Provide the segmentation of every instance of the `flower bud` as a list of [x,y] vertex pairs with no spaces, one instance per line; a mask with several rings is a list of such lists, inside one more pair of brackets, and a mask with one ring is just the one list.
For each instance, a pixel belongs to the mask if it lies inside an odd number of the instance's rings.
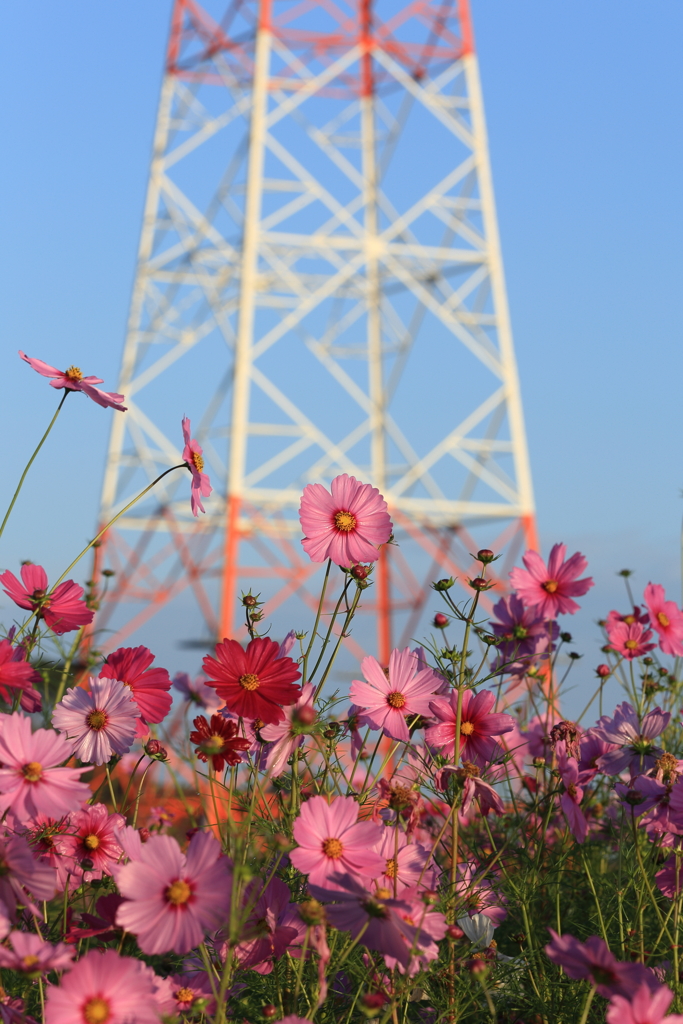
[[362,564],[357,564],[352,566],[350,573],[353,578],[357,580],[362,581],[366,579],[370,573],[370,567]]
[[115,571],[111,569],[103,569],[102,571],[102,575],[106,577],[112,577],[116,575]]
[[381,992],[375,993],[367,993],[362,996],[359,1001],[360,1008],[366,1017],[374,1017],[384,1005],[388,1002],[388,998]]
[[242,596],[242,602],[243,606],[249,608],[255,608],[258,604],[258,599],[250,593]]
[[645,798],[645,795],[635,790],[629,790],[624,796],[624,801],[630,806],[636,807],[644,802]]
[[[146,843],[149,839],[152,833],[146,827],[142,827],[138,830],[140,837],[142,843]],[[199,831],[199,829],[195,829],[194,831]]]
[[607,678],[611,674],[611,670],[608,665],[603,663],[597,666],[596,670],[596,674],[601,678]]
[[293,720],[297,725],[307,727],[312,725],[317,720],[317,714],[314,707],[305,703],[299,708],[294,710],[293,715]]
[[478,591],[482,591],[487,589],[490,585],[489,581],[481,577],[477,577],[469,581],[469,586],[473,589]]
[[485,565],[491,563],[495,558],[494,552],[490,549],[485,548],[479,550],[476,557],[481,562]]
[[167,751],[161,743],[156,739],[150,739],[145,746],[145,752],[152,760],[164,761],[168,760],[168,755]]
[[572,637],[571,633],[567,632],[561,632],[560,634],[560,638],[563,642],[568,643],[572,642]]
[[653,664],[653,659],[650,657],[646,657],[644,658],[643,659],[643,663],[648,666]]
[[450,589],[455,584],[455,580],[451,577],[442,579],[432,584],[433,588],[438,591],[446,591]]
[[433,624],[436,628],[443,629],[448,625],[449,621],[448,616],[440,612],[437,612],[434,617]]
[[449,925],[446,930],[446,934],[448,938],[454,941],[458,941],[463,938],[465,933],[459,926],[455,925]]
[[424,904],[428,906],[436,904],[438,902],[439,896],[436,891],[431,889],[427,889],[422,892],[422,900]]
[[94,862],[91,858],[85,857],[80,862],[81,868],[85,871],[91,871],[94,866]]
[[314,926],[322,924],[326,920],[325,907],[316,899],[310,898],[298,905],[298,911],[302,921],[308,926]]
[[267,1019],[273,1019],[277,1014],[277,1007],[273,1004],[267,1004],[262,1007],[261,1015]]

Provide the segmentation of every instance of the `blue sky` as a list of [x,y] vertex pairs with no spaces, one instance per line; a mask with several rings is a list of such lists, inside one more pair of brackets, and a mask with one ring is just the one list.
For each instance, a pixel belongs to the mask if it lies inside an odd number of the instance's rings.
[[[597,585],[584,602],[585,611],[568,623],[586,657],[577,671],[587,674],[596,661],[594,620],[621,599],[622,585],[614,573],[626,565],[636,571],[635,586],[658,580],[679,598],[683,468],[680,455],[683,364],[680,317],[683,150],[681,141],[683,8],[677,0],[650,4],[472,0],[499,216],[543,548],[560,539],[587,554]],[[0,171],[3,338],[0,355],[3,384],[2,421],[7,441],[2,493],[8,496],[58,397],[15,356],[18,347],[57,365],[75,363],[115,387],[123,340],[170,9],[169,0],[71,0],[67,5],[25,0],[4,10],[0,63],[4,103],[0,115],[5,155]],[[70,400],[48,451],[40,458],[2,543],[1,566],[15,569],[21,557],[40,561],[56,573],[92,534],[111,415],[83,399]],[[180,653],[177,667],[191,667]]]

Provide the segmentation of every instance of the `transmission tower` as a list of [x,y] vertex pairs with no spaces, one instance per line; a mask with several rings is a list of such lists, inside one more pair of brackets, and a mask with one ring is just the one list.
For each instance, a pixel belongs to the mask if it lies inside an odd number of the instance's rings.
[[379,658],[387,662],[390,646],[408,642],[419,628],[431,578],[472,574],[469,553],[484,545],[516,554],[520,543],[535,546],[533,494],[492,187],[483,103],[467,0],[239,0],[213,13],[193,0],[174,0],[138,258],[119,385],[130,411],[113,419],[101,504],[101,524],[108,522],[144,486],[180,459],[180,416],[190,415],[215,488],[204,517],[192,519],[185,474],[172,474],[111,528],[98,552],[96,572],[107,566],[116,572],[98,618],[98,628],[116,631],[109,644],[119,643],[185,590],[193,591],[206,623],[207,638],[237,635],[237,592],[250,586],[268,597],[268,615],[293,593],[312,604],[319,570],[301,550],[297,509],[302,486],[346,472],[378,487],[390,503],[397,545],[384,549],[366,606],[375,617]]

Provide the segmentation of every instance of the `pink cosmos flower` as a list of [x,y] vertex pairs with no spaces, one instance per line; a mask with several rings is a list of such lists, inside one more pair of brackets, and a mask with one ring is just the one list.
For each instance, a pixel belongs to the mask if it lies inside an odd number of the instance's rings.
[[621,622],[627,625],[631,625],[636,622],[641,623],[646,629],[650,624],[649,618],[647,614],[641,610],[640,606],[634,605],[632,612],[622,614],[614,610],[610,611],[605,622],[605,627],[608,632],[615,625]]
[[401,896],[404,890],[420,885],[425,889],[433,889],[436,879],[436,874],[433,868],[425,869],[430,852],[419,843],[409,843],[406,833],[395,827],[382,829],[382,837],[376,851],[386,860],[383,871],[375,880],[375,888],[388,889],[393,897]]
[[492,785],[480,777],[480,768],[472,762],[465,760],[462,767],[445,766],[437,771],[433,777],[438,790],[446,792],[450,778],[455,775],[463,784],[462,801],[460,810],[461,820],[466,822],[476,798],[482,813],[486,816],[492,809],[497,816],[503,816],[505,808],[501,798]]
[[644,598],[652,625],[659,635],[659,644],[662,651],[667,654],[677,656],[683,656],[683,614],[679,609],[674,601],[665,601],[665,589],[660,585],[654,585],[650,583],[645,589]]
[[573,757],[569,757],[558,751],[558,767],[565,791],[560,795],[560,803],[572,833],[579,844],[584,844],[588,831],[588,824],[580,805],[583,798],[583,790],[579,785],[579,773],[577,760]]
[[113,754],[125,754],[134,742],[139,711],[130,691],[123,682],[109,678],[91,678],[89,692],[79,687],[70,688],[61,702],[56,705],[53,714],[53,724],[73,741],[75,755],[82,761],[93,764],[102,764],[109,761]]
[[640,622],[634,622],[630,624],[622,621],[614,623],[607,631],[609,646],[624,658],[630,660],[641,657],[655,648],[655,643],[649,642],[653,633]]
[[527,571],[515,567],[509,574],[512,585],[524,602],[535,609],[544,618],[551,619],[560,614],[568,613],[572,614],[579,610],[579,606],[572,598],[586,593],[593,585],[593,578],[576,579],[587,568],[587,560],[578,552],[565,562],[566,544],[555,544],[551,550],[547,567],[537,552],[529,550],[522,558]]
[[36,900],[51,900],[56,891],[56,872],[48,865],[36,860],[26,840],[21,836],[0,837],[0,900],[11,918],[15,918],[17,903],[25,904],[29,902],[26,891],[27,889]]
[[356,876],[377,877],[385,868],[385,859],[378,853],[376,848],[381,838],[381,828],[372,822],[358,822],[359,806],[352,797],[339,797],[328,803],[323,796],[314,796],[304,803],[293,827],[293,836],[299,847],[290,853],[290,861],[300,871],[309,876],[309,882],[319,886],[326,886],[332,874],[347,873]]
[[[505,897],[495,886],[492,882],[484,878],[482,874],[478,869],[475,861],[458,865],[458,875],[455,890],[460,902],[461,907],[470,918],[481,915],[489,919],[495,927],[499,926],[508,915],[504,905],[508,902]],[[462,912],[458,908],[458,915]]]
[[308,484],[302,494],[299,516],[304,536],[302,546],[313,562],[324,562],[329,558],[338,565],[348,567],[360,562],[375,562],[379,557],[379,547],[388,542],[393,529],[386,502],[377,489],[363,483],[343,473],[331,482],[331,494],[320,484]]
[[[494,692],[483,690],[475,695],[472,690],[465,690],[462,697],[460,733],[460,758],[471,761],[483,770],[501,748],[493,738],[513,730],[515,722],[511,715],[503,713],[490,713],[496,699]],[[429,707],[440,723],[425,730],[425,743],[441,750],[444,756],[452,759],[455,755],[455,733],[457,721],[458,694],[454,689],[449,700],[442,698],[431,702]]]
[[549,959],[563,968],[568,977],[575,979],[589,979],[594,986],[598,994],[608,999],[618,995],[629,997],[644,983],[649,990],[658,987],[655,975],[641,964],[618,962],[601,938],[593,936],[582,943],[570,934],[558,935],[553,929],[549,929],[552,940],[545,948],[545,952]]
[[49,986],[45,1018],[46,1024],[159,1024],[160,1014],[155,998],[155,976],[149,967],[140,961],[129,957],[120,957],[113,949],[89,952],[62,978],[59,986]]
[[[578,763],[580,784],[584,786],[594,778],[598,771],[598,765],[600,758],[618,748],[615,744],[609,743],[596,733],[595,728],[591,728],[584,733],[580,741],[580,758]],[[596,724],[600,725],[601,720]],[[609,722],[608,718],[604,719]]]
[[301,694],[296,703],[284,709],[284,719],[277,723],[263,726],[260,730],[261,738],[269,745],[265,753],[264,769],[275,778],[287,770],[287,761],[292,754],[303,742],[305,734],[309,732],[317,717],[313,702],[315,687],[308,682],[302,688]]
[[73,744],[54,730],[38,729],[32,733],[30,719],[17,712],[10,716],[3,716],[0,735],[0,814],[9,808],[19,821],[35,818],[41,814],[61,815],[77,809],[91,796],[88,785],[79,781],[81,775],[87,768],[59,767],[73,755]]
[[363,659],[361,669],[367,681],[353,680],[350,690],[350,699],[362,709],[358,720],[360,725],[368,725],[374,729],[380,729],[393,740],[409,741],[410,735],[406,719],[430,715],[430,703],[441,681],[431,668],[422,668],[414,652],[407,648],[403,651],[395,650],[391,652],[387,676],[377,660],[370,656]]
[[165,980],[168,984],[167,986],[170,998],[168,1006],[163,1009],[170,1016],[185,1014],[191,1011],[196,1002],[201,999],[206,1007],[205,1012],[210,1015],[214,1013],[215,1003],[209,977],[205,974],[196,974],[185,973],[180,975],[175,975]]
[[205,677],[199,676],[192,680],[188,673],[180,672],[174,676],[172,685],[183,695],[186,701],[196,704],[210,712],[216,711],[222,703],[213,689],[207,685]]
[[[81,879],[89,882],[93,879],[101,879],[103,875],[113,875],[112,867],[118,863],[123,852],[117,838],[118,831],[125,823],[123,816],[117,813],[110,814],[104,804],[96,803],[71,815],[69,832],[61,838],[66,854],[74,859],[76,879],[79,884]],[[92,863],[91,867],[84,867],[84,863]]]
[[56,634],[60,635],[90,623],[94,616],[94,612],[88,609],[83,599],[84,590],[71,580],[61,582],[49,596],[47,573],[40,565],[26,564],[21,567],[23,586],[10,570],[0,574],[0,582],[6,594],[20,607],[32,612],[37,610],[37,617],[43,619],[48,627]]
[[651,769],[663,752],[651,742],[663,732],[670,720],[671,714],[657,707],[644,716],[641,723],[634,708],[626,701],[616,707],[613,720],[604,715],[593,731],[596,735],[607,742],[615,745],[615,749],[599,758],[598,765],[601,771],[609,775],[618,775],[629,767],[632,774],[641,774]]
[[69,969],[75,953],[74,948],[62,943],[55,945],[46,941],[39,935],[14,930],[9,936],[9,946],[0,944],[0,967],[35,976],[54,970],[62,970]]
[[421,892],[414,888],[404,890],[399,899],[410,907],[409,912],[398,908],[397,913],[407,925],[416,929],[416,935],[410,963],[407,968],[390,956],[385,955],[385,961],[390,970],[396,966],[401,973],[415,974],[421,969],[426,970],[430,962],[439,958],[439,948],[436,943],[446,937],[447,923],[445,916],[433,906],[423,900]]
[[90,376],[84,377],[79,367],[71,366],[65,371],[61,371],[47,364],[41,360],[27,357],[23,352],[19,351],[20,357],[25,361],[37,372],[43,376],[51,378],[50,385],[54,388],[82,392],[104,408],[110,407],[118,411],[127,411],[123,403],[125,396],[117,393],[107,393],[94,386],[103,382],[101,378]]
[[120,648],[109,655],[100,670],[99,677],[119,680],[129,687],[133,699],[138,706],[140,717],[137,723],[137,736],[143,736],[149,732],[148,723],[161,723],[171,709],[172,699],[170,694],[171,682],[168,671],[160,667],[150,668],[155,657],[147,647],[141,646],[136,648]]
[[683,1024],[683,1014],[665,1015],[673,999],[674,993],[664,984],[653,993],[647,984],[642,984],[629,1000],[619,995],[613,996],[606,1013],[606,1024]]
[[141,950],[148,954],[166,953],[172,950],[179,954],[185,953],[202,942],[206,933],[218,929],[224,922],[230,906],[231,885],[228,861],[222,856],[220,844],[209,832],[198,832],[192,837],[186,854],[182,853],[177,841],[169,836],[153,836],[140,846],[140,858],[116,869],[116,880],[120,893],[127,899],[118,910],[116,921],[119,926],[136,935]]
[[64,839],[69,830],[69,814],[58,819],[42,814],[31,820],[28,826],[23,822],[18,822],[11,813],[5,821],[13,826],[14,833],[21,835],[27,840],[34,855],[38,857],[41,865],[49,866],[56,872],[57,890],[62,891],[66,888],[71,877],[75,872],[75,863],[72,857],[68,855]]
[[14,647],[9,639],[1,639],[0,644],[0,696],[9,703],[13,700],[8,688],[12,689],[31,690],[35,683],[42,683],[42,677],[26,659],[26,652],[21,646]]
[[204,466],[203,450],[196,440],[191,438],[191,430],[190,421],[186,416],[182,421],[182,428],[185,445],[182,456],[192,475],[191,494],[191,505],[193,516],[198,517],[198,511],[205,512],[201,498],[210,496],[212,489],[208,475],[203,472]]

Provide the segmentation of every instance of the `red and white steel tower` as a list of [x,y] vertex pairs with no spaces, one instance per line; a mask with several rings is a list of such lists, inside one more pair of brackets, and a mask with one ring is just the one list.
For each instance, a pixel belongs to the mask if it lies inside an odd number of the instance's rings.
[[293,593],[312,603],[318,569],[301,551],[297,508],[302,485],[346,472],[378,486],[390,505],[398,544],[384,550],[366,606],[376,616],[378,657],[387,662],[390,646],[408,642],[419,630],[430,578],[467,574],[474,545],[517,551],[515,540],[535,546],[532,486],[495,209],[480,81],[467,0],[233,0],[226,11],[212,12],[194,0],[174,0],[134,288],[119,383],[130,411],[114,418],[101,502],[101,524],[108,521],[144,486],[180,458],[180,415],[190,415],[215,489],[204,518],[192,519],[184,475],[174,473],[109,531],[96,561],[117,571],[97,621],[119,643],[183,591],[193,591],[212,637],[236,635],[238,589],[251,586],[268,597],[268,614]]

